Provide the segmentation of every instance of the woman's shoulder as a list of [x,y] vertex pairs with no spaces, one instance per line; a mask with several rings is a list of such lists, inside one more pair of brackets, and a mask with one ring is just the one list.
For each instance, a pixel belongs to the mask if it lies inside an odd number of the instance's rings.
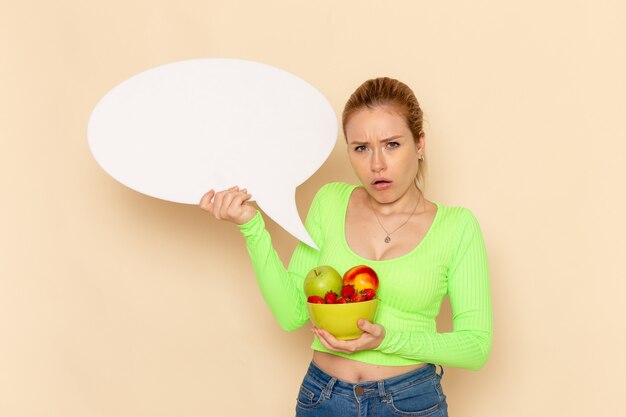
[[437,215],[439,223],[446,224],[455,228],[462,228],[469,223],[477,223],[478,221],[473,211],[468,208],[463,206],[443,204],[434,200],[433,202],[437,207]]
[[342,182],[331,182],[324,185],[320,188],[318,192],[327,193],[331,193],[335,194],[344,195],[348,193],[351,193],[354,188],[358,187],[358,185],[350,184]]
[[331,200],[342,200],[349,196],[356,187],[358,187],[357,185],[349,184],[341,182],[332,182],[324,185],[319,189],[315,197],[316,200],[321,199],[325,201],[330,199]]
[[472,211],[469,208],[461,206],[443,204],[438,202],[432,202],[437,206],[438,210],[441,210],[447,216],[453,218],[461,218],[470,216],[474,216]]
[[323,216],[333,212],[340,212],[341,208],[348,198],[353,189],[358,186],[339,182],[332,182],[326,184],[319,188],[312,201],[309,211],[314,213],[318,216]]
[[472,210],[466,207],[451,205],[446,205],[436,202],[435,203],[439,209],[437,215],[439,218],[439,223],[448,226],[452,231],[461,232],[469,227],[472,228],[478,228],[480,227],[476,216]]

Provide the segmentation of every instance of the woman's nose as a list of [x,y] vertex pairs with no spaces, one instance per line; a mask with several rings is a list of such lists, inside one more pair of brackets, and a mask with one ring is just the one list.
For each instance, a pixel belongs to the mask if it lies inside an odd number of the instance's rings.
[[371,168],[373,172],[378,172],[382,170],[386,167],[384,156],[381,150],[374,150],[372,154],[371,164]]

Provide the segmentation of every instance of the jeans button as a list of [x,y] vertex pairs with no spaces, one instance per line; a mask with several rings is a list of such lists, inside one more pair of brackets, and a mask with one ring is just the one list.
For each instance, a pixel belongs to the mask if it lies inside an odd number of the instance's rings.
[[364,388],[362,386],[358,386],[355,388],[355,392],[357,396],[359,396],[363,395],[364,392]]

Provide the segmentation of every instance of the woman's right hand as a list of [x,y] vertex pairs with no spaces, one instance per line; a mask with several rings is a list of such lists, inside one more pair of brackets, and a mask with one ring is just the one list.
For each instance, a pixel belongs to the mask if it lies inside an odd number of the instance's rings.
[[256,209],[246,202],[251,198],[251,194],[248,194],[246,189],[239,190],[238,185],[216,193],[212,189],[203,196],[199,204],[200,208],[210,213],[218,220],[225,220],[240,225],[245,223],[252,219],[256,213]]

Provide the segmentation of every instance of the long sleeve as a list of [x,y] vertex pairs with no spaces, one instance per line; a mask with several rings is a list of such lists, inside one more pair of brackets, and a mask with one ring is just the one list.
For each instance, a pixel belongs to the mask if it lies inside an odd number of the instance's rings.
[[446,333],[407,333],[400,330],[388,329],[385,338],[377,350],[381,352],[400,356],[410,359],[450,366],[476,370],[482,367],[486,361],[492,345],[492,310],[487,257],[484,243],[478,222],[469,210],[465,210],[459,221],[453,246],[453,254],[447,276],[447,289],[453,313],[453,331]]
[[[299,328],[305,324],[309,319],[306,307],[306,300],[303,288],[304,279],[307,273],[316,266],[319,258],[319,251],[312,248],[302,242],[298,243],[287,269],[284,266],[273,246],[269,233],[266,229],[261,213],[257,212],[255,216],[248,222],[239,227],[246,240],[246,245],[260,290],[268,306],[281,327],[288,332]],[[314,199],[305,222],[305,227],[318,247],[322,244],[321,233],[319,223],[319,204],[322,192],[320,190]]]
[[[317,265],[331,265],[341,273],[354,265],[367,264],[374,268],[381,278],[380,300],[375,321],[385,327],[386,335],[381,345],[375,349],[356,352],[351,354],[336,352],[329,353],[380,366],[398,366],[425,362],[469,369],[480,369],[486,361],[492,345],[492,311],[487,258],[483,239],[478,222],[471,212],[463,208],[438,205],[438,212],[424,241],[406,255],[393,259],[376,261],[364,258],[350,250],[345,237],[345,221],[350,195],[357,186],[341,183],[330,183],[320,189],[313,200],[304,225],[319,249],[319,251],[299,242],[286,269],[275,250],[260,213],[241,227],[259,287],[268,306],[281,327],[288,331],[298,329],[309,320],[303,286],[306,274]],[[436,319],[442,299],[449,295],[453,316],[453,332],[436,333]],[[319,351],[330,352],[314,337],[312,348]]]

